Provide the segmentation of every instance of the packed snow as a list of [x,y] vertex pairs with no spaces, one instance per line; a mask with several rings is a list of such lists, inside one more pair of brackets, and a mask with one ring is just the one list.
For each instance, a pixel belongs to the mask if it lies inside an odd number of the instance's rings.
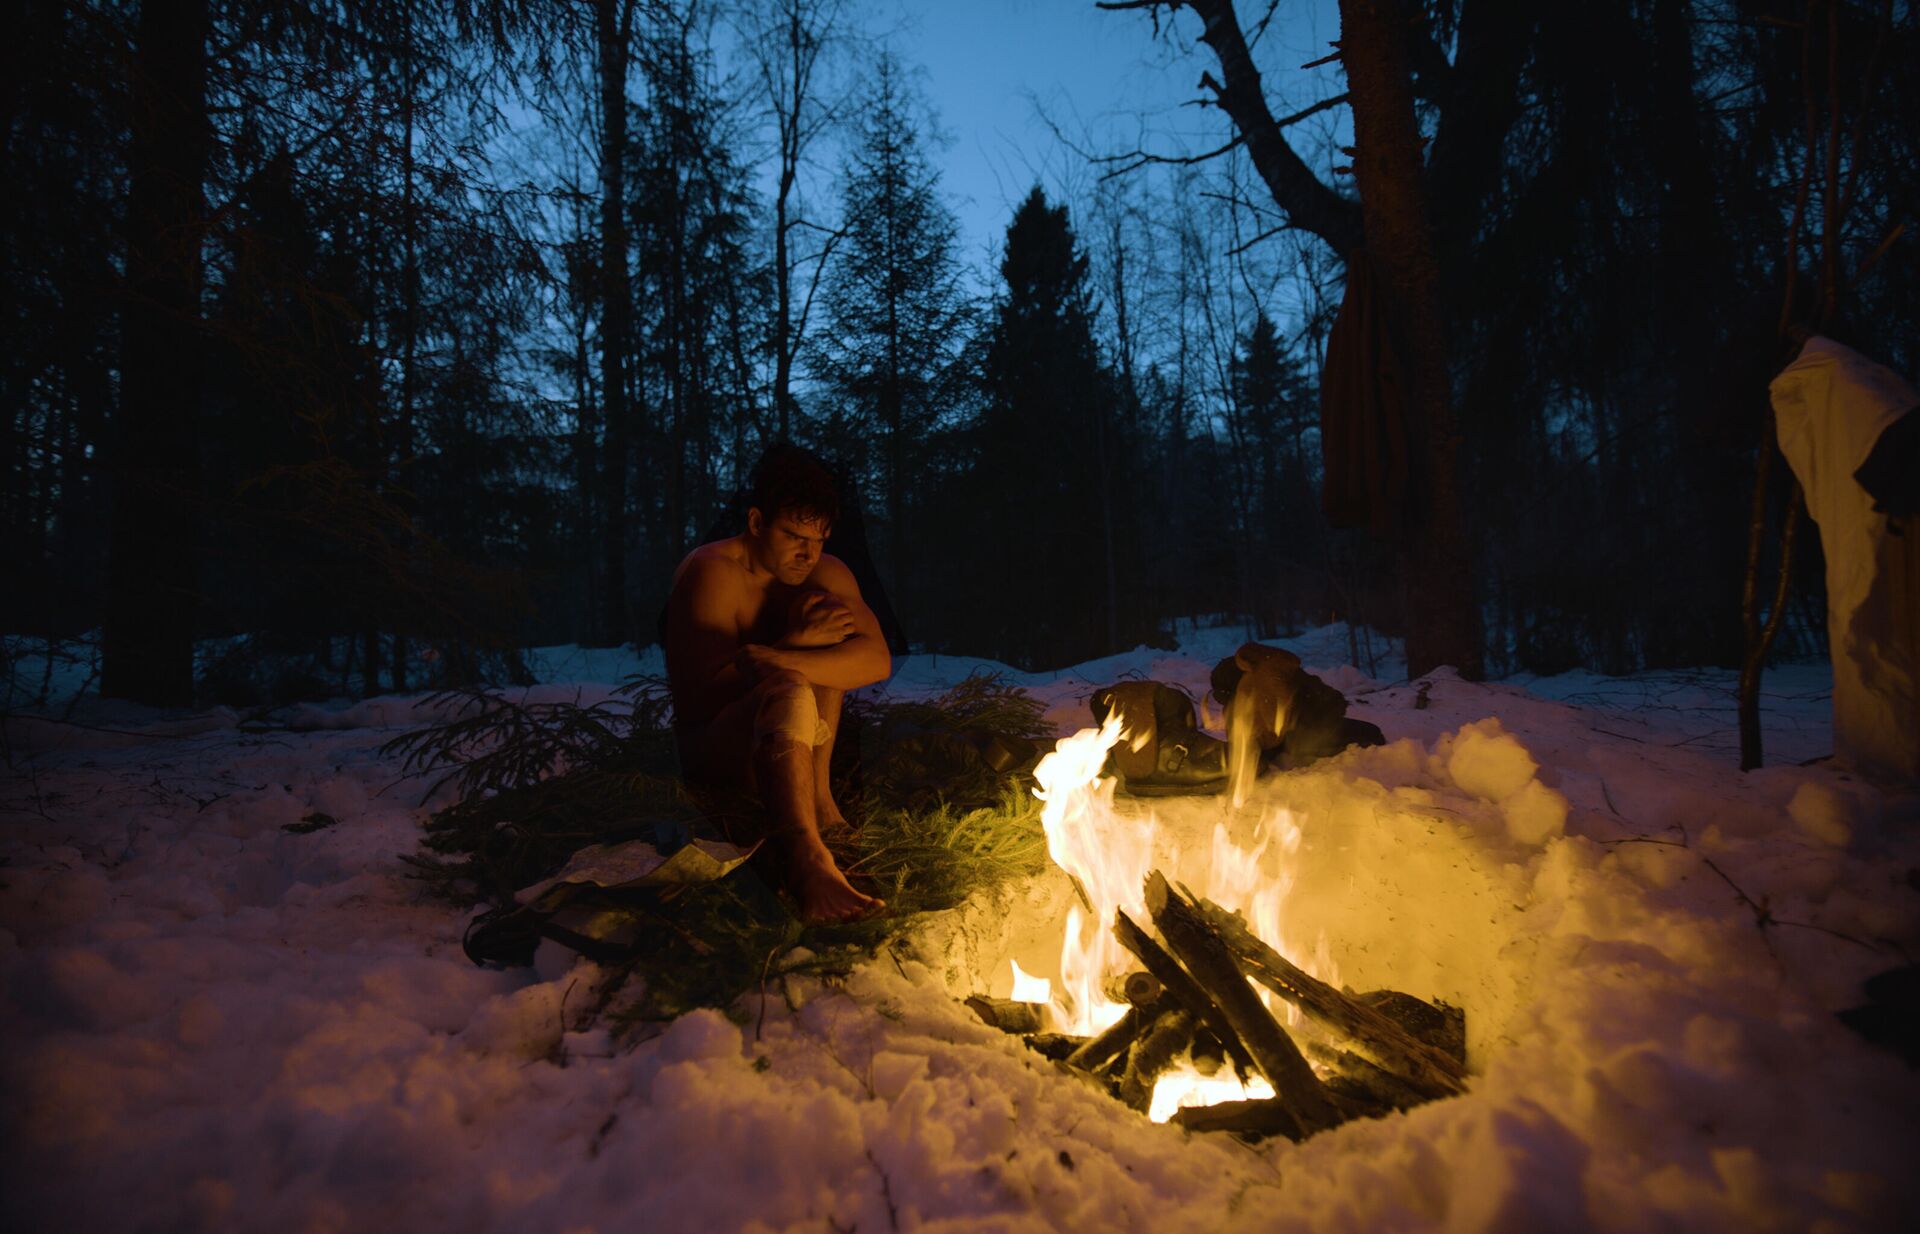
[[[0,1195],[8,1230],[910,1231],[1139,1230],[1838,1230],[1903,1228],[1920,1197],[1912,1159],[1920,1076],[1836,1021],[1870,974],[1901,964],[1920,940],[1920,802],[1833,769],[1825,670],[1790,666],[1767,677],[1768,768],[1738,772],[1731,673],[1466,682],[1445,671],[1409,683],[1390,657],[1361,672],[1339,627],[1284,640],[1390,742],[1265,780],[1232,825],[1284,807],[1303,833],[1297,850],[1268,847],[1260,874],[1286,883],[1284,932],[1354,990],[1391,987],[1465,1008],[1472,1080],[1466,1095],[1292,1142],[1243,1143],[1148,1122],[976,1019],[957,998],[1011,992],[1012,964],[1049,976],[1071,892],[1057,871],[920,923],[911,937],[834,985],[795,981],[733,1009],[691,1014],[635,1045],[580,1022],[593,967],[545,944],[534,970],[485,971],[462,954],[463,916],[404,876],[430,803],[378,747],[434,714],[418,697],[289,708],[262,720],[228,710],[170,715],[81,701],[5,718],[8,776],[0,803],[0,973],[8,1176]],[[1177,651],[1139,650],[1054,674],[1007,674],[1034,692],[1063,734],[1087,724],[1091,690],[1128,675],[1204,690],[1209,668],[1245,634],[1192,628]],[[540,698],[604,699],[626,674],[658,668],[657,652],[539,651]],[[914,655],[899,662],[890,691],[926,696],[984,666],[979,660]],[[1166,836],[1202,837],[1228,810],[1217,797],[1153,803]],[[285,829],[319,812],[340,821],[307,834]]]

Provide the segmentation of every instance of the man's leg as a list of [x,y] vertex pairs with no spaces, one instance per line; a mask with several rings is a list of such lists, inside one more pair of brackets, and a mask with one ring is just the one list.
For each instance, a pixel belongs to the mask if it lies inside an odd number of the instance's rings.
[[825,794],[824,773],[817,774],[823,746],[817,744],[821,723],[811,684],[797,673],[775,674],[755,686],[756,710],[753,737],[753,768],[763,800],[786,848],[793,893],[800,902],[803,917],[810,921],[852,920],[883,908],[885,904],[852,888],[838,868],[819,834],[823,820],[818,803]]
[[832,756],[837,740],[845,691],[814,685],[812,689],[819,720],[826,730],[825,740],[813,749],[813,774],[815,811],[819,828],[824,834],[847,829],[848,823],[831,792],[830,772]]

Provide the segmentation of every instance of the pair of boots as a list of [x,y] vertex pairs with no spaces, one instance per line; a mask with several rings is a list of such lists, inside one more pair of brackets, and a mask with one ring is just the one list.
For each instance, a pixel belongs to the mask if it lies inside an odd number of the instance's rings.
[[[1290,651],[1249,642],[1214,668],[1211,678],[1213,696],[1228,707],[1228,733],[1244,727],[1260,750],[1262,766],[1301,767],[1354,745],[1384,745],[1386,741],[1378,726],[1345,716],[1347,701],[1342,693],[1302,669],[1300,659]],[[1157,682],[1122,682],[1095,692],[1089,702],[1097,724],[1117,711],[1122,719],[1122,737],[1109,759],[1108,773],[1118,776],[1126,793],[1139,796],[1219,792],[1229,777],[1228,744],[1199,730],[1194,701],[1179,689]]]

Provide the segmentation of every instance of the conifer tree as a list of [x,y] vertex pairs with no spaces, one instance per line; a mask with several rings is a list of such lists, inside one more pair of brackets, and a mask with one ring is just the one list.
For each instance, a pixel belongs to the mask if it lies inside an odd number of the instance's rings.
[[[896,605],[910,614],[916,589],[907,567],[914,535],[916,477],[924,474],[933,430],[951,395],[957,341],[963,334],[969,312],[955,255],[956,222],[938,195],[938,178],[923,150],[897,60],[882,53],[863,104],[858,140],[842,169],[843,242],[828,278],[824,301],[828,326],[814,352],[814,366],[828,384],[854,439],[875,438],[874,486],[883,501],[884,527],[879,538]],[[828,443],[844,459],[853,453],[851,442]]]
[[965,533],[986,570],[973,611],[995,654],[1034,666],[1066,664],[1116,649],[1121,640],[1120,595],[1121,556],[1132,549],[1124,530],[1126,494],[1115,492],[1112,480],[1119,449],[1114,392],[1093,340],[1087,257],[1081,252],[1064,205],[1052,205],[1037,186],[1014,213],[1000,270],[1005,284],[983,349],[983,403],[971,480],[975,520]]

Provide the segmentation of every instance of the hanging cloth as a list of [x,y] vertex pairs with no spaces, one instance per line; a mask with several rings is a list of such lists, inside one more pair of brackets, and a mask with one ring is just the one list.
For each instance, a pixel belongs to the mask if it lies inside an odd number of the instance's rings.
[[1819,529],[1826,565],[1829,640],[1834,673],[1833,705],[1835,757],[1860,771],[1920,782],[1920,520],[1891,518],[1857,476],[1889,429],[1920,403],[1920,395],[1899,375],[1830,339],[1815,335],[1770,386],[1780,447],[1805,492],[1808,510]]
[[1331,527],[1367,526],[1377,537],[1390,538],[1400,530],[1406,506],[1409,473],[1407,432],[1408,370],[1396,302],[1364,250],[1357,250],[1348,257],[1344,298],[1329,337],[1321,385],[1321,415],[1323,466],[1322,508]]

